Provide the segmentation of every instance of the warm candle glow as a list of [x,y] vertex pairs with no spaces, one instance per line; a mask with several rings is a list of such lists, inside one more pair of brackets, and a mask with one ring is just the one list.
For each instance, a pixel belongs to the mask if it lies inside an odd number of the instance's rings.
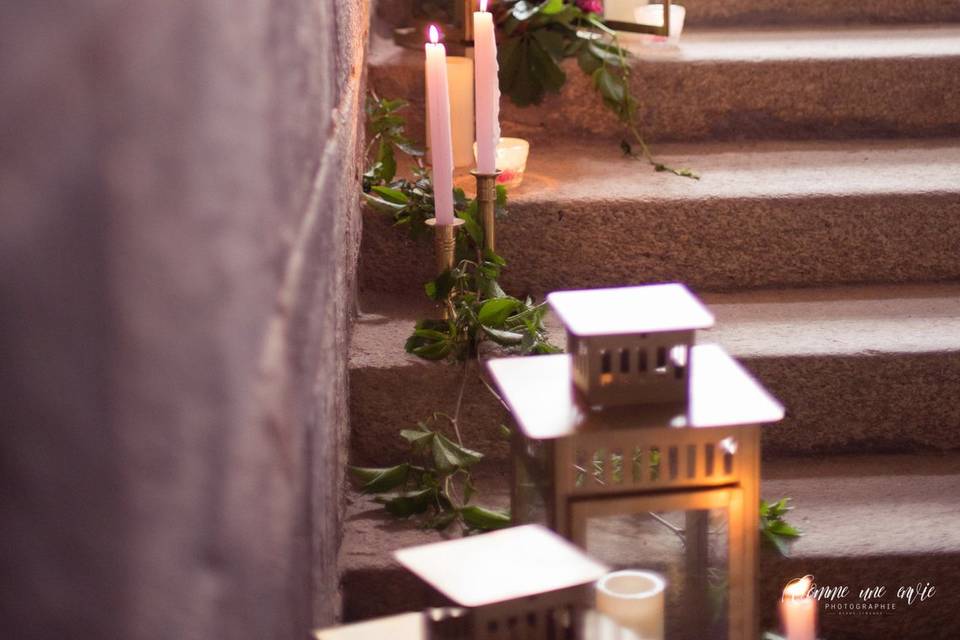
[[810,595],[810,591],[813,586],[813,576],[807,575],[801,578],[796,578],[787,583],[783,591],[782,598],[779,608],[785,634],[786,640],[816,640],[816,626],[817,600]]
[[435,25],[430,25],[429,30],[429,36],[431,43],[436,44],[439,42],[439,31]]
[[782,599],[785,600],[789,599],[792,600],[801,599],[806,597],[812,583],[812,576],[808,575],[801,578],[797,578],[790,581],[784,589]]
[[481,12],[486,12],[487,10],[487,0],[480,0],[479,7]]

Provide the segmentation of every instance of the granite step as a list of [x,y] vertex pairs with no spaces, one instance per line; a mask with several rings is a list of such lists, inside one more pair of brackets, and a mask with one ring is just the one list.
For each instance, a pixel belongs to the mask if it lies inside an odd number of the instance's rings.
[[[837,3],[830,0],[717,0],[684,0],[674,3],[686,6],[685,27],[709,27],[781,26],[796,25],[800,26],[887,25],[922,24],[953,22],[960,22],[960,4],[940,0],[862,0],[858,2]],[[395,26],[409,25],[412,21],[410,0],[379,0],[377,4],[378,29],[386,35]]]
[[768,25],[803,25],[904,24],[954,22],[960,21],[960,4],[933,0],[866,0],[859,2],[839,3],[828,0],[741,0],[682,0],[681,4],[687,8],[685,24],[694,27],[726,27]]
[[[761,553],[759,600],[763,629],[775,629],[779,594],[787,580],[812,573],[819,585],[848,586],[852,595],[844,601],[851,604],[861,588],[883,585],[888,589],[883,601],[895,603],[895,608],[878,614],[821,609],[821,634],[824,638],[859,640],[883,638],[922,639],[960,637],[960,616],[956,614],[955,594],[960,585],[960,514],[955,501],[960,488],[960,455],[908,455],[807,457],[764,462],[761,495],[769,500],[791,495],[797,508],[789,518],[806,533],[794,544],[791,558],[782,558],[766,550]],[[440,603],[416,578],[401,569],[389,555],[396,549],[443,539],[441,534],[388,518],[365,496],[349,494],[341,558],[342,593],[345,619],[349,621],[412,610]],[[644,557],[629,532],[613,526],[589,550],[612,564],[643,566]],[[506,474],[494,467],[486,470],[478,481],[481,502],[489,506],[507,507]],[[932,598],[909,605],[895,596],[900,587],[929,583],[937,589]]]
[[[641,99],[640,120],[651,141],[706,141],[752,139],[835,139],[898,136],[930,137],[960,134],[960,81],[960,25],[799,29],[769,28],[693,30],[683,36],[681,48],[674,51],[639,49],[631,78],[636,95]],[[540,106],[520,109],[504,98],[501,113],[503,134],[539,141],[584,135],[618,139],[624,135],[622,124],[603,107],[590,81],[571,59],[563,63],[568,80],[560,94],[549,95]],[[403,49],[383,38],[374,37],[369,60],[369,83],[381,96],[407,99],[414,105],[408,114],[413,135],[423,140],[423,66],[422,51]]]
[[[620,285],[646,281],[682,281],[702,290],[716,290],[960,279],[960,138],[931,140],[731,143],[661,146],[662,161],[699,170],[703,178],[695,181],[653,171],[648,165],[624,158],[614,143],[533,145],[524,184],[510,192],[509,215],[497,225],[498,251],[510,262],[502,278],[508,290],[538,295],[555,289]],[[360,281],[366,291],[418,293],[432,276],[432,243],[426,238],[414,243],[382,213],[368,210],[364,215]],[[471,177],[464,175],[463,186],[470,188]]]
[[[702,296],[717,318],[716,328],[700,333],[699,341],[722,344],[785,404],[788,415],[782,423],[763,432],[765,455],[853,452],[901,452],[960,449],[960,322],[960,283],[944,284],[776,290]],[[428,317],[432,311],[402,298],[382,295],[365,299],[354,329],[350,360],[351,456],[357,464],[389,465],[405,458],[407,449],[398,432],[437,411],[453,413],[461,385],[463,365],[424,361],[403,352],[403,343],[417,318]],[[509,449],[497,426],[511,424],[509,415],[476,375],[477,363],[471,363],[463,393],[460,427],[465,442],[496,460],[505,460]],[[563,335],[553,318],[547,318],[555,341],[562,347]]]

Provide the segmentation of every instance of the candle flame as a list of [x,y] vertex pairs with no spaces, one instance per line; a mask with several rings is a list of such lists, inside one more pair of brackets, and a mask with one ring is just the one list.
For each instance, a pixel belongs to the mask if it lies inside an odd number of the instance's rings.
[[480,0],[479,6],[480,8],[480,12],[486,12],[487,8],[488,0]]
[[437,44],[439,40],[439,33],[438,28],[434,25],[430,25],[429,30],[429,37],[432,44]]
[[790,581],[783,590],[783,600],[793,600],[806,598],[809,590],[813,582],[813,576],[807,575],[802,578],[796,578]]

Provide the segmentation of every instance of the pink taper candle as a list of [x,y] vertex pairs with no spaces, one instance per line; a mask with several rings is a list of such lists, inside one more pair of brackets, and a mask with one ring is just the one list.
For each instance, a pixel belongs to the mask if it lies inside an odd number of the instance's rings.
[[496,168],[496,148],[500,138],[499,117],[499,103],[500,95],[498,73],[497,49],[492,14],[486,11],[487,0],[480,0],[480,11],[473,13],[474,37],[475,84],[477,163],[477,169],[479,173],[493,174]]
[[453,225],[453,158],[445,45],[439,43],[439,33],[436,26],[431,25],[429,29],[431,42],[425,43],[426,71],[429,127],[431,140],[430,154],[432,165],[432,178],[434,193],[436,225]]
[[780,614],[787,640],[816,640],[816,607],[817,601],[808,594],[809,590],[812,585],[812,576],[805,576],[804,578],[792,580],[784,589],[780,607]]

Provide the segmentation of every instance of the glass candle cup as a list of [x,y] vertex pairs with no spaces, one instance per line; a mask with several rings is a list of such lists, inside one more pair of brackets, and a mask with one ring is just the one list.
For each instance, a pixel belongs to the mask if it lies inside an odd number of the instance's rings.
[[[684,22],[686,9],[682,5],[670,4],[670,28],[668,36],[650,35],[643,35],[641,39],[644,43],[657,44],[678,45]],[[635,21],[639,24],[661,27],[663,23],[663,4],[652,4],[635,8]]]
[[[529,142],[522,138],[500,138],[496,148],[496,168],[501,171],[496,183],[509,188],[519,186],[522,182],[529,153]],[[477,152],[477,147],[475,142],[473,147],[475,159]]]

